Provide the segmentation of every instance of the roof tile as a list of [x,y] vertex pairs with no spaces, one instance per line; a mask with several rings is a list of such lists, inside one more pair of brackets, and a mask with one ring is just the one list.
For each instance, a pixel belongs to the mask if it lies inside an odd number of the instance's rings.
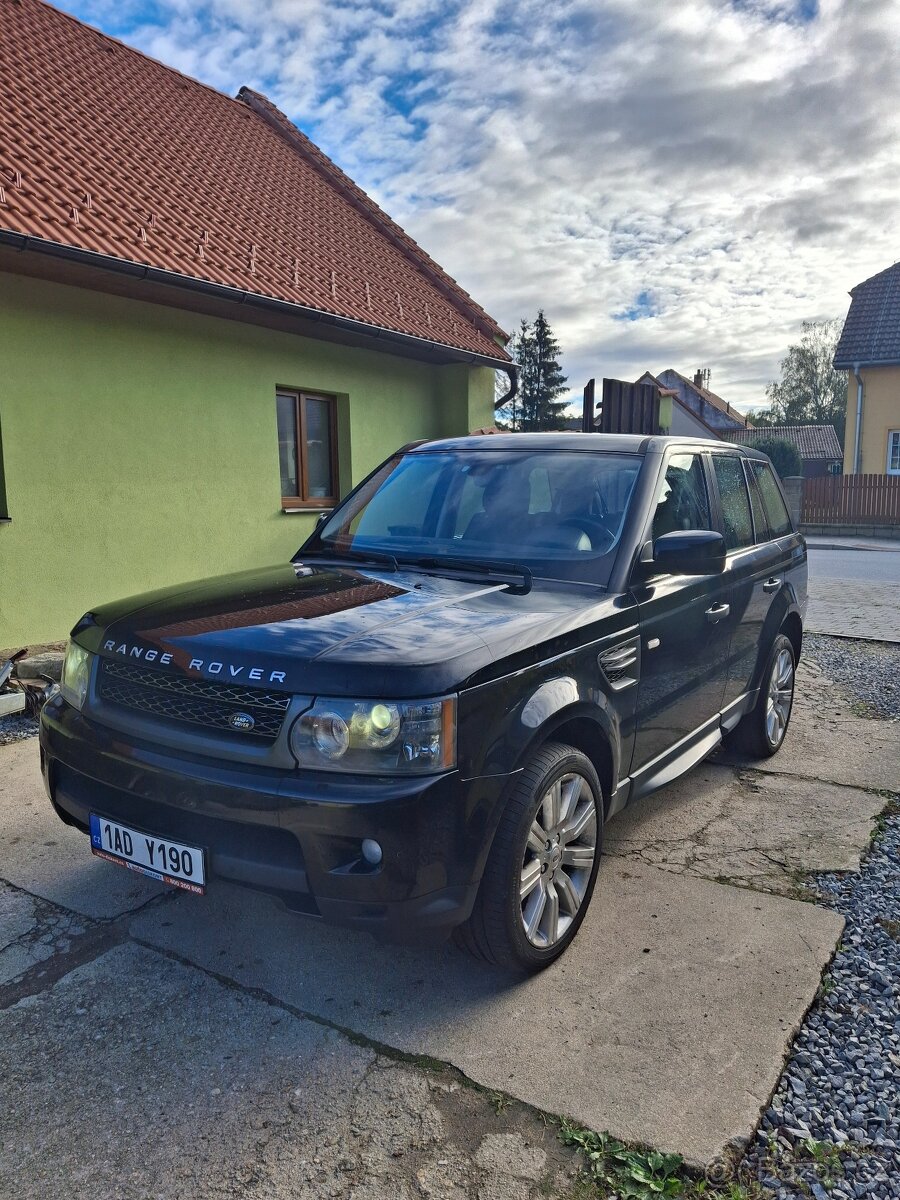
[[721,432],[722,439],[735,444],[746,444],[771,438],[788,441],[795,445],[803,460],[818,459],[830,459],[839,460],[843,458],[843,452],[834,426],[830,424],[820,425],[784,425],[764,426],[748,429],[738,429]]
[[264,97],[245,88],[234,100],[104,35],[39,0],[0,0],[0,228],[238,288],[500,359],[507,357],[495,339],[507,337],[487,313],[356,185]]
[[833,364],[836,369],[852,369],[856,364],[900,363],[900,262],[889,267],[851,289],[851,304],[835,354]]

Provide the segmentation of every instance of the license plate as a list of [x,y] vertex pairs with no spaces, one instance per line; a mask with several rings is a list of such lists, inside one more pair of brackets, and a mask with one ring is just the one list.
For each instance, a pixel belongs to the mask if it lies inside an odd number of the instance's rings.
[[121,866],[199,895],[205,892],[205,872],[204,853],[201,848],[186,845],[130,828],[91,812],[89,816],[91,848],[94,855]]

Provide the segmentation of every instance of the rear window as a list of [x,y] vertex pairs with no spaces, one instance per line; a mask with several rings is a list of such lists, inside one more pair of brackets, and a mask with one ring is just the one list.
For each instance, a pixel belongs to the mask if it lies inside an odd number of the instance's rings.
[[772,539],[780,537],[793,532],[793,525],[772,467],[767,463],[751,460],[751,470],[758,484]]

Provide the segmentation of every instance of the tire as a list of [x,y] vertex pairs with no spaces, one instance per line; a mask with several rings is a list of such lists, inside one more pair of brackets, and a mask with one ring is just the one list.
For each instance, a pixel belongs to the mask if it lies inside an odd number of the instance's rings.
[[795,653],[792,643],[785,635],[779,634],[774,640],[762,672],[759,696],[754,707],[740,722],[728,737],[729,746],[752,757],[764,758],[773,756],[783,745],[792,712],[795,678]]
[[[543,969],[559,958],[572,942],[585,915],[594,890],[601,851],[604,808],[601,784],[592,763],[581,751],[559,743],[548,743],[534,754],[522,772],[504,808],[470,919],[454,933],[455,943],[486,962],[529,973]],[[521,888],[531,886],[522,898]]]

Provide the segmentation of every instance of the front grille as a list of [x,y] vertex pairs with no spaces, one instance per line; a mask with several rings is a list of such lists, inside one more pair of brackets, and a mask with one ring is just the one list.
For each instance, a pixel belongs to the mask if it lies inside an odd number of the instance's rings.
[[[285,694],[181,677],[127,663],[103,659],[100,664],[99,693],[103,702],[122,708],[146,713],[177,723],[191,723],[231,734],[238,738],[252,737],[272,742],[278,737],[291,697]],[[253,720],[252,729],[238,728],[231,721],[237,713],[249,715]]]

